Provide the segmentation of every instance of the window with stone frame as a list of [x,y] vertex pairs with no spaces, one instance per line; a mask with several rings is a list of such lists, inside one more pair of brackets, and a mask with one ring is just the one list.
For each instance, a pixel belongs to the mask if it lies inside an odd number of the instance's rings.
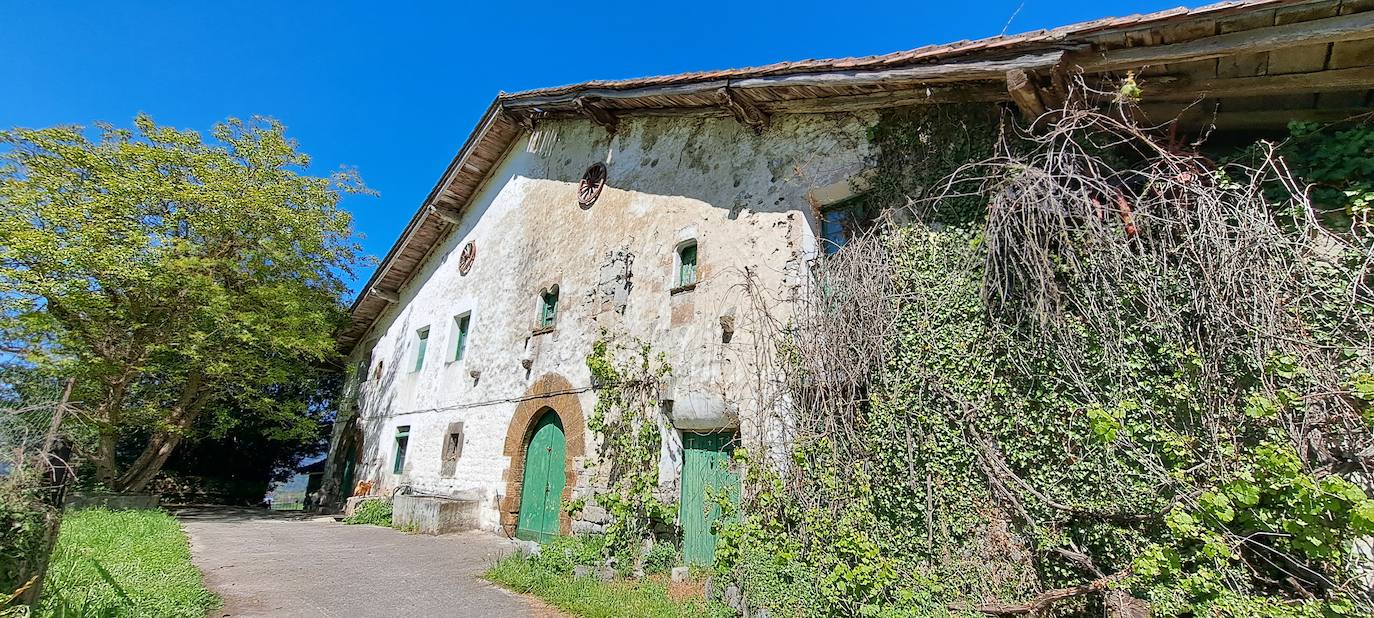
[[538,320],[538,327],[542,329],[553,328],[555,324],[557,315],[559,295],[559,290],[556,284],[549,289],[541,293],[540,298],[540,306]]
[[410,430],[410,426],[398,426],[394,441],[393,474],[402,474],[405,469]]
[[416,331],[415,356],[414,365],[412,371],[417,372],[423,368],[427,351],[430,332],[430,328],[427,326]]
[[676,269],[674,283],[674,288],[680,288],[697,284],[698,264],[698,244],[694,239],[680,244],[676,252]]
[[466,312],[454,317],[453,322],[453,327],[451,349],[449,358],[450,362],[454,362],[461,361],[464,356],[471,323],[471,312]]
[[442,448],[441,476],[452,476],[456,471],[456,466],[462,454],[464,439],[463,421],[449,423]]

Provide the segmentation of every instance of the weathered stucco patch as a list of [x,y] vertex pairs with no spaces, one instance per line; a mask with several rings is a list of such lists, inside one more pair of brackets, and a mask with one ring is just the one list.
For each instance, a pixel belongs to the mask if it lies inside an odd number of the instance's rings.
[[[737,319],[751,304],[751,289],[773,302],[785,302],[804,275],[806,261],[815,251],[815,220],[808,191],[842,182],[861,172],[868,153],[866,132],[876,117],[871,114],[778,115],[762,136],[728,118],[641,117],[623,119],[615,136],[585,120],[547,121],[512,147],[445,238],[354,352],[353,361],[381,365],[360,388],[359,424],[367,440],[357,478],[374,481],[378,493],[406,484],[422,492],[480,500],[484,528],[499,529],[519,510],[511,501],[512,466],[523,465],[523,452],[508,446],[515,416],[542,376],[557,374],[576,393],[560,396],[588,411],[596,403],[584,357],[601,335],[638,338],[664,353],[675,377],[674,396],[692,399],[692,407],[713,406],[697,419],[735,419],[745,436],[764,434],[767,419],[739,415],[758,406],[752,391],[759,369],[748,322]],[[692,289],[674,294],[675,248],[686,239],[698,242],[698,280]],[[578,207],[577,186],[589,164],[605,162],[610,175],[597,201],[588,208]],[[556,283],[561,293],[553,329],[538,331],[539,292]],[[660,475],[667,490],[678,476],[680,441],[669,426]],[[392,475],[393,437],[398,425],[411,428],[407,470]],[[463,421],[462,458],[448,469],[443,456],[449,423]],[[470,312],[469,332],[462,360],[453,360],[453,317]],[[481,249],[466,277],[457,272],[461,248],[471,240]],[[416,331],[430,328],[426,361],[415,371]],[[585,431],[573,435],[568,418],[568,446],[588,453],[595,445]],[[592,492],[590,474],[568,484],[573,499]],[[723,323],[736,331],[726,339]]]

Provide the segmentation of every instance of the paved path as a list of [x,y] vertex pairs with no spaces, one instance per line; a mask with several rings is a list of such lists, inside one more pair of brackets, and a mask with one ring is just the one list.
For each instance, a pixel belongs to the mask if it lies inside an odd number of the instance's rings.
[[247,509],[188,509],[177,513],[191,540],[194,563],[205,573],[207,585],[222,597],[225,605],[210,616],[259,617],[490,617],[523,616],[553,617],[561,615],[531,599],[505,591],[481,579],[480,575],[497,557],[513,550],[512,542],[491,534],[475,532],[435,537],[407,534],[387,528],[337,523],[328,518],[308,518]]

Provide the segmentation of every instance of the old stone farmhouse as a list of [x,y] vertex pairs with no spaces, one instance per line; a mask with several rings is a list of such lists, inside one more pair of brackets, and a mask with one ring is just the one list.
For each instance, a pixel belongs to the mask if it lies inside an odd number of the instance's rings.
[[[665,426],[660,481],[664,493],[700,506],[704,486],[732,481],[724,454],[731,445],[778,439],[754,399],[759,366],[748,290],[761,291],[784,309],[814,260],[840,248],[856,224],[846,201],[862,191],[872,155],[868,132],[883,109],[936,105],[1002,107],[1027,120],[1059,105],[1076,74],[1111,88],[1130,76],[1140,85],[1144,112],[1161,123],[1182,114],[1181,127],[1235,131],[1273,130],[1294,119],[1338,119],[1369,110],[1374,79],[1374,0],[1273,1],[1258,0],[1087,22],[1051,30],[925,47],[882,56],[789,62],[760,67],[564,86],[497,97],[352,306],[352,323],[340,337],[356,373],[334,429],[325,500],[336,505],[354,493],[388,495],[399,488],[456,513],[460,524],[536,539],[595,527],[605,515],[590,507],[574,522],[559,503],[587,494],[595,442],[585,424],[598,396],[584,359],[602,332],[642,340],[665,352],[674,374],[661,392],[672,426]],[[686,546],[711,548],[703,510],[684,508],[681,523]]]

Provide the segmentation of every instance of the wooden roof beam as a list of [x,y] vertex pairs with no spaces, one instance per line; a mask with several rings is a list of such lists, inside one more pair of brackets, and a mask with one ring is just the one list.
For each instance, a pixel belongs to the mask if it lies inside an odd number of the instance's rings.
[[1357,39],[1374,38],[1374,11],[1353,14],[1217,35],[1181,43],[1071,54],[1067,62],[1086,72],[1105,72],[1139,68],[1143,66],[1212,59],[1237,54],[1270,51],[1315,44]]
[[1006,72],[1006,81],[1008,93],[1026,121],[1033,122],[1045,114],[1048,108],[1033,75],[1023,69],[1014,69]]
[[615,133],[618,124],[618,120],[614,113],[604,107],[597,105],[598,98],[581,96],[574,99],[573,103],[578,112],[587,117],[593,122],[601,126],[611,133]]
[[722,106],[729,110],[738,122],[751,127],[756,133],[761,134],[770,122],[770,116],[741,94],[727,87],[721,87],[716,92]]
[[428,213],[447,223],[456,225],[461,221],[459,213],[451,209],[446,208],[431,204],[428,208]]
[[1217,78],[1198,80],[1179,80],[1173,83],[1159,83],[1149,78],[1141,79],[1142,97],[1145,101],[1189,101],[1205,97],[1261,96],[1304,93],[1349,91],[1374,89],[1374,67],[1359,67],[1355,68],[1318,71],[1303,73],[1234,78]]
[[374,286],[374,287],[369,288],[369,294],[378,298],[388,303],[394,304],[399,302],[399,297],[397,293],[383,290]]

